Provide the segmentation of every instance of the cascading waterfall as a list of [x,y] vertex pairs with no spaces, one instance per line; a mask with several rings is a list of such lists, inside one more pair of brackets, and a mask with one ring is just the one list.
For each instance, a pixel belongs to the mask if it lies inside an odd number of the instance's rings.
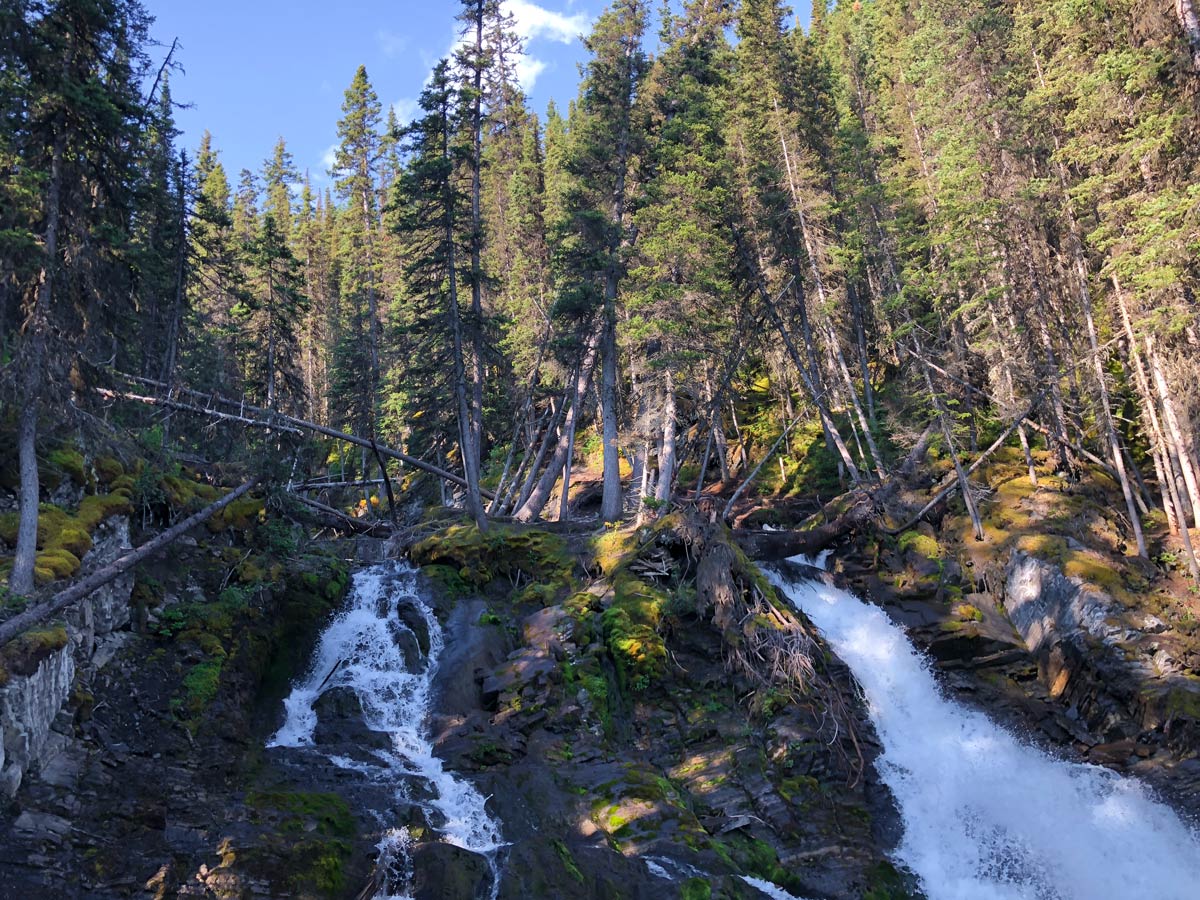
[[[444,841],[486,857],[492,873],[491,898],[495,900],[499,889],[498,851],[504,846],[498,822],[487,813],[485,799],[471,783],[453,776],[434,753],[427,729],[433,678],[444,643],[442,627],[433,612],[418,594],[414,570],[402,563],[385,563],[356,572],[346,609],[335,618],[322,635],[308,675],[285,700],[286,719],[267,746],[317,749],[314,736],[318,718],[313,706],[322,693],[337,688],[350,688],[358,697],[367,727],[390,736],[391,750],[375,751],[384,774],[395,782],[398,797],[408,800],[407,782],[417,778],[429,787],[429,799],[420,801]],[[390,829],[379,843],[378,871],[382,874],[384,895],[401,900],[411,880],[410,836],[405,828]],[[423,661],[406,659],[405,644],[411,648],[416,642],[397,640],[403,632],[412,632],[397,613],[403,603],[415,610],[426,623],[429,649]],[[326,755],[336,766],[363,771],[374,768],[340,756]]]
[[929,900],[1184,900],[1200,896],[1200,837],[1137,781],[1103,768],[1058,760],[1023,742],[979,713],[943,696],[927,660],[881,609],[825,584],[771,571],[770,577],[798,609],[807,614],[860,682],[884,751],[877,760],[880,775],[896,797],[905,829],[894,859],[914,873]]

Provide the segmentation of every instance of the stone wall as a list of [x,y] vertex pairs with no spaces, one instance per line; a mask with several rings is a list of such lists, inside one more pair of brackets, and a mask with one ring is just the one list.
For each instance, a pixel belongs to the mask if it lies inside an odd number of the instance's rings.
[[[65,617],[68,640],[65,646],[50,651],[29,674],[10,673],[9,681],[0,689],[0,796],[11,797],[16,793],[25,774],[45,767],[62,742],[54,740],[55,722],[70,695],[77,668],[111,658],[111,653],[104,650],[130,622],[129,602],[133,584],[133,574],[126,573],[95,592],[67,611]],[[114,560],[130,547],[129,520],[125,517],[113,517],[101,523],[93,536],[93,547],[84,558],[82,572],[92,571]],[[58,727],[69,728],[69,721]]]

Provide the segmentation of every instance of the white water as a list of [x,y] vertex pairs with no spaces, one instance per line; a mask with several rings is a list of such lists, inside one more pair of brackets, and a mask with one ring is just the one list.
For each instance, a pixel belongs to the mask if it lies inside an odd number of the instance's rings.
[[[397,796],[406,799],[406,779],[419,778],[429,786],[432,796],[423,802],[432,824],[446,842],[485,856],[492,871],[491,897],[495,900],[499,887],[498,851],[504,846],[498,822],[485,810],[486,799],[470,782],[456,778],[434,754],[427,729],[432,681],[444,643],[443,631],[434,614],[416,591],[415,571],[401,563],[383,563],[355,573],[346,609],[334,619],[322,635],[309,673],[285,700],[286,719],[267,747],[316,748],[313,737],[318,718],[312,706],[321,694],[334,688],[351,688],[359,698],[368,728],[391,735],[391,751],[377,751],[379,766],[330,755],[326,757],[336,765],[374,778],[387,777],[396,783]],[[396,900],[411,880],[410,837],[406,828],[388,830],[379,845],[378,869],[386,875],[384,889]],[[401,603],[413,607],[424,620],[429,636],[429,653],[423,661],[407,660],[397,634],[410,631],[396,614]]]
[[894,859],[915,874],[929,900],[1190,900],[1200,897],[1200,838],[1140,783],[1103,768],[1057,760],[1017,739],[981,714],[942,696],[926,659],[882,610],[838,589],[814,582],[789,583],[775,573],[768,573],[794,604],[810,617],[861,684],[884,751],[876,762],[883,780],[893,792],[903,818],[904,834]]

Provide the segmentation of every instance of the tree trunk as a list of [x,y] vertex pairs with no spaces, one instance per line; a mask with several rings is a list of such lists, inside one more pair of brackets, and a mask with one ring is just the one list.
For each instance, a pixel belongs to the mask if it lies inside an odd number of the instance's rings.
[[66,141],[60,116],[52,154],[51,173],[46,202],[46,226],[44,234],[44,259],[32,312],[26,325],[20,372],[23,405],[18,430],[19,475],[20,479],[18,536],[13,566],[9,579],[9,591],[20,596],[33,593],[40,491],[36,454],[37,425],[46,376],[45,367],[50,328],[49,319],[58,264],[58,244],[63,175],[62,170]]
[[981,542],[984,538],[984,532],[980,515],[970,488],[969,478],[963,469],[956,450],[950,425],[940,395],[934,389],[929,369],[925,366],[924,371],[925,381],[935,408],[940,427],[947,446],[947,451],[951,457],[964,501],[974,529],[976,540]]
[[753,481],[766,462],[772,457],[777,449],[786,439],[789,433],[803,416],[797,416],[788,423],[781,434],[772,445],[764,456],[738,487],[727,502],[722,512],[722,519],[727,521],[733,508],[737,501]]
[[530,495],[514,514],[514,518],[523,522],[531,521],[539,516],[567,459],[570,439],[574,432],[574,427],[590,384],[595,363],[597,339],[594,335],[589,342],[585,356],[580,365],[572,391],[569,407],[566,411],[562,430],[554,454]]
[[[159,397],[146,396],[97,388],[97,394],[113,399],[123,399],[180,410],[233,422],[251,427],[267,428],[279,432],[302,434],[304,430],[312,431],[368,450],[372,449],[372,441],[349,433],[280,413],[273,414],[262,408],[184,389],[178,393],[205,398],[252,413],[269,417],[262,420],[192,405]],[[376,443],[379,453],[459,486],[466,487],[467,483],[463,477],[420,459]],[[481,494],[489,499],[493,497],[492,492],[481,489]]]
[[673,378],[667,371],[662,430],[663,437],[662,448],[659,459],[659,481],[656,493],[656,500],[664,507],[670,502],[674,478],[677,445],[676,436],[676,402]]
[[1200,72],[1200,18],[1192,0],[1175,0],[1176,11],[1189,51],[1194,72]]
[[558,521],[566,521],[569,513],[569,498],[571,474],[573,463],[573,456],[578,420],[578,416],[572,416],[568,425],[566,457],[563,466],[562,483]]
[[554,439],[555,434],[558,433],[569,402],[569,397],[565,396],[553,412],[552,418],[545,430],[536,455],[533,460],[521,490],[512,506],[515,510],[523,506],[536,486],[541,465]]
[[1176,457],[1186,486],[1195,527],[1200,528],[1200,488],[1192,461],[1188,454],[1179,421],[1174,408],[1170,390],[1163,373],[1161,363],[1151,337],[1147,335],[1144,340],[1146,354],[1153,380],[1158,392],[1168,439],[1174,447]]
[[0,624],[0,646],[32,626],[48,618],[72,603],[77,602],[169,544],[192,528],[202,523],[248,492],[259,482],[256,476],[215,502],[108,565],[100,569],[53,597],[48,601],[15,616]]
[[[475,435],[468,393],[462,322],[457,289],[457,267],[453,250],[455,242],[453,209],[449,203],[445,215],[445,241],[449,250],[446,268],[448,280],[449,307],[453,346],[453,379],[460,447],[466,483],[465,508],[481,532],[487,529],[486,513],[480,498],[479,473],[479,450],[474,441]],[[449,122],[444,119],[441,138],[443,159],[451,161]]]
[[1140,517],[1133,495],[1116,426],[1112,416],[1111,403],[1093,317],[1091,298],[1087,283],[1080,284],[1080,298],[1082,302],[1089,344],[1089,349],[1100,394],[1099,400],[1102,408],[1101,421],[1110,449],[1113,465],[1118,474],[1118,478],[1125,501],[1137,548],[1137,555],[1148,559],[1147,548],[1142,529]]

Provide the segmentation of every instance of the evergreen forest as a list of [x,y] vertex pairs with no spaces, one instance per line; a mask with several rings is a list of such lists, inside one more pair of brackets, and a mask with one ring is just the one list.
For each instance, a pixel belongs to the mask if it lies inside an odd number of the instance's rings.
[[[802,613],[772,612],[768,585],[749,562],[841,547],[840,578],[937,607],[957,661],[1010,652],[992,620],[1022,632],[1033,670],[1009,678],[1084,712],[1088,737],[1051,734],[1103,766],[1111,745],[1152,729],[1173,760],[1195,757],[1200,731],[1200,16],[1190,0],[816,0],[805,28],[782,0],[613,0],[592,22],[574,101],[533,110],[517,78],[523,45],[506,0],[445,3],[459,41],[429,72],[410,122],[381,101],[368,70],[328,73],[344,89],[332,167],[318,179],[298,168],[284,132],[257,170],[228,171],[217,134],[186,142],[176,124],[184,49],[151,41],[152,16],[141,0],[0,0],[0,643],[14,679],[63,645],[52,623],[90,590],[133,572],[132,629],[180,650],[183,685],[167,715],[194,749],[219,698],[254,654],[235,649],[242,615],[273,592],[280,611],[301,570],[325,572],[342,539],[387,538],[446,593],[520,597],[513,609],[565,609],[579,624],[565,683],[598,710],[594,733],[620,745],[679,658],[718,658],[755,696],[746,715],[770,717],[797,696],[819,711],[861,702],[827,692],[816,630]],[[1104,691],[1074,694],[1096,646],[1042,659],[1016,613],[1013,568],[1032,560],[1158,621],[1153,697],[1141,681],[1093,715]],[[912,861],[803,880],[771,837],[767,863],[739,836],[709,862],[820,896],[942,896]],[[311,876],[277,895],[358,896],[360,859],[339,815],[259,788],[254,815],[316,822]],[[210,607],[160,605],[169,576],[143,560],[204,522],[215,543]],[[571,837],[530,868],[562,867],[543,893],[513,873],[525,896],[565,896],[594,871]],[[128,517],[133,536],[112,573],[84,561],[113,515]],[[873,758],[855,742],[833,769],[860,774]],[[635,795],[660,806],[685,791],[679,780]],[[712,645],[687,644],[688,622],[712,620]],[[637,830],[624,807],[605,829],[618,842]],[[472,746],[480,771],[511,763],[508,758]],[[292,638],[273,636],[254,652],[269,658]]]

